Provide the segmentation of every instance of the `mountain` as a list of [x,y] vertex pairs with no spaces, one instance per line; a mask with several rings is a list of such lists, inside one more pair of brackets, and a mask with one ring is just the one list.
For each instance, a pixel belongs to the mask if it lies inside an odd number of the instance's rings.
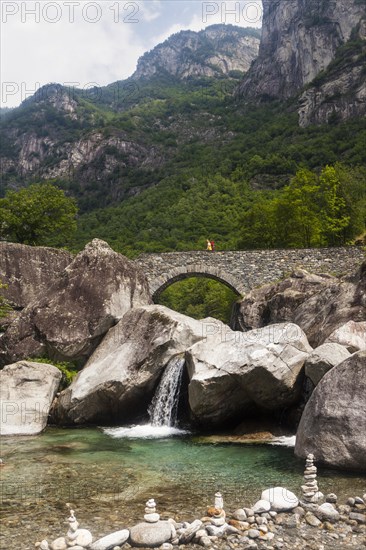
[[[311,169],[316,177],[324,166],[342,162],[359,182],[358,167],[366,166],[366,122],[362,116],[365,69],[363,26],[358,21],[334,53],[332,34],[328,41],[332,51],[330,63],[304,86],[305,78],[295,60],[301,58],[302,42],[292,43],[294,76],[287,61],[280,65],[276,45],[291,27],[296,36],[300,4],[304,6],[311,0],[287,0],[283,4],[282,23],[277,1],[272,0],[273,9],[266,3],[260,62],[255,61],[252,45],[243,53],[243,43],[251,42],[257,31],[240,29],[227,25],[216,25],[198,33],[187,31],[173,36],[140,59],[135,73],[129,79],[86,91],[51,84],[42,88],[19,107],[1,116],[2,151],[1,162],[2,177],[0,192],[48,179],[76,198],[80,209],[79,228],[74,242],[67,244],[77,251],[94,236],[106,240],[117,250],[131,256],[139,251],[185,250],[204,246],[206,238],[214,238],[220,248],[234,248],[251,239],[259,247],[263,246],[264,225],[271,222],[271,205],[300,169]],[[253,232],[243,235],[244,222],[253,207],[263,220],[253,219]],[[252,56],[253,62],[246,78],[240,69],[243,56]],[[346,3],[343,10],[352,20],[348,27],[343,20],[342,32],[346,33],[357,18]],[[260,63],[265,69],[263,84],[271,94],[259,96]],[[315,30],[310,33],[314,60],[318,55]],[[362,233],[362,213],[360,207],[357,214],[350,213]],[[273,51],[268,48],[268,60],[263,59],[263,44],[273,43]],[[288,82],[292,85],[291,98],[278,90],[285,90]],[[273,87],[267,78],[272,69]],[[285,238],[276,246],[288,246]],[[246,96],[239,93],[246,85]]]
[[233,71],[247,72],[252,62],[258,55],[260,36],[260,31],[253,28],[243,28],[229,25],[217,24],[198,32],[190,31],[182,31],[171,36],[164,42],[155,47],[152,51],[146,53],[139,59],[136,71],[132,76],[133,79],[146,78],[165,72],[177,78],[184,78],[201,76],[216,77],[229,74]]
[[[263,19],[262,38],[258,57],[237,90],[238,96],[248,99],[260,100],[272,98],[286,99],[298,95],[305,86],[310,86],[309,91],[302,95],[299,108],[300,124],[304,126],[311,123],[326,123],[331,115],[344,120],[352,116],[363,116],[366,112],[365,96],[366,80],[365,67],[366,37],[366,2],[361,0],[266,0],[263,3]],[[322,74],[321,86],[318,78]],[[336,59],[337,71],[333,66]]]
[[9,186],[17,186],[33,180],[54,179],[67,182],[68,186],[88,209],[124,199],[158,183],[162,177],[161,168],[174,161],[178,146],[196,136],[206,142],[221,136],[221,130],[210,121],[208,132],[203,132],[207,119],[207,113],[203,113],[203,123],[197,128],[191,121],[191,111],[196,109],[195,104],[206,102],[208,109],[211,101],[231,93],[257,55],[259,46],[259,32],[253,28],[246,29],[225,25],[215,25],[199,32],[184,31],[174,35],[139,60],[137,69],[132,78],[88,91],[67,88],[57,84],[50,84],[39,89],[35,95],[23,102],[21,106],[4,115],[1,122],[2,142],[1,164],[3,191]]

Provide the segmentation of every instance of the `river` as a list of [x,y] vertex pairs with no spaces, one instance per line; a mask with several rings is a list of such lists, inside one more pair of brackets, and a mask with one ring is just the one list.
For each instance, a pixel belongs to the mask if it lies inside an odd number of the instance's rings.
[[[132,525],[143,518],[145,501],[151,497],[155,498],[161,518],[172,517],[189,521],[204,515],[207,506],[213,503],[214,494],[218,489],[223,493],[226,511],[231,512],[240,507],[249,506],[259,499],[263,489],[278,485],[285,486],[299,495],[304,464],[293,456],[293,448],[260,444],[214,443],[209,439],[184,432],[167,438],[163,428],[139,428],[107,432],[98,428],[71,429],[49,428],[42,434],[31,437],[2,437],[2,456],[5,464],[1,467],[1,550],[33,549],[36,541],[46,538],[50,540],[66,533],[67,502],[73,505],[81,527],[89,528],[95,537]],[[320,490],[325,493],[332,491],[337,493],[341,503],[348,496],[363,495],[366,488],[366,476],[320,469],[318,480]],[[143,437],[155,430],[160,430],[152,440]]]

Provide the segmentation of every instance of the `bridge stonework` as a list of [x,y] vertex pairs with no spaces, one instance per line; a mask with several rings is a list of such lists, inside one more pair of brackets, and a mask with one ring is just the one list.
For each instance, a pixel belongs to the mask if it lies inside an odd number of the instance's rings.
[[362,247],[343,247],[341,248],[301,249],[236,251],[199,251],[143,254],[134,261],[141,267],[148,279],[153,300],[157,301],[160,293],[171,284],[179,280],[195,276],[207,277],[220,281],[232,289],[239,295],[243,295],[253,288],[281,279],[288,275],[296,268],[302,268],[314,273],[325,273],[341,276],[356,270],[365,258],[365,253]]

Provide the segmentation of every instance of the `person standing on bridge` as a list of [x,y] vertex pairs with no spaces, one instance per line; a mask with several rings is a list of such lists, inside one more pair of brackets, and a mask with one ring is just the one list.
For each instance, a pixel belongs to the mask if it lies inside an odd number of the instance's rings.
[[207,240],[207,245],[206,250],[208,251],[212,251],[212,247],[211,242],[208,238]]

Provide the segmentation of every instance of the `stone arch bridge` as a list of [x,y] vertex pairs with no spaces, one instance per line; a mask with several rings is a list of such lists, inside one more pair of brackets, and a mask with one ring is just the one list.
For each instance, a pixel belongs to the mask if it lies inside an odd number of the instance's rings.
[[240,251],[199,251],[143,254],[135,260],[143,270],[148,279],[153,300],[157,301],[160,293],[171,284],[185,278],[200,276],[215,279],[227,285],[238,295],[243,295],[253,288],[283,278],[296,268],[303,268],[314,273],[326,273],[336,275],[343,275],[354,271],[366,257],[362,247],[344,247],[342,248],[303,249]]

